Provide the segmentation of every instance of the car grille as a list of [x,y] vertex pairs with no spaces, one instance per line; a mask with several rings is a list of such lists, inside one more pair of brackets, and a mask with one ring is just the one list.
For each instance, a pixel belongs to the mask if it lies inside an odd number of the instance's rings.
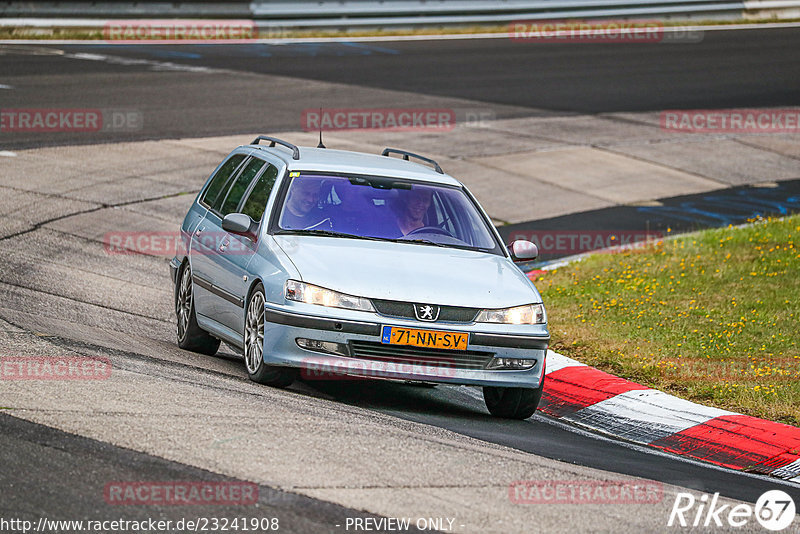
[[350,352],[352,357],[363,359],[397,363],[465,369],[484,369],[494,354],[489,352],[475,351],[455,351],[394,345],[361,341],[350,341]]
[[[383,315],[392,317],[412,319],[416,320],[413,303],[406,302],[376,299],[372,299],[372,302],[378,312]],[[472,308],[451,306],[441,306],[439,316],[437,322],[469,323],[473,322],[480,309],[476,308]]]

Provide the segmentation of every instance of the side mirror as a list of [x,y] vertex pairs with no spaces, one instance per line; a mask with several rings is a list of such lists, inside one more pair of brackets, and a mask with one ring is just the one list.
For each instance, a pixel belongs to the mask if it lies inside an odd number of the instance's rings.
[[232,213],[225,216],[222,221],[222,229],[228,232],[236,234],[249,234],[250,232],[251,221],[249,216],[241,213]]
[[527,240],[516,240],[508,246],[514,261],[527,261],[537,259],[539,252],[537,245]]

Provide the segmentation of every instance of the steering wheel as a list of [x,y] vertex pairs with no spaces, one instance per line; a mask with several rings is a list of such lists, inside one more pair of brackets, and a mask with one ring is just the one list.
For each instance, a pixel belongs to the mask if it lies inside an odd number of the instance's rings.
[[451,233],[444,229],[437,226],[424,226],[411,231],[405,236],[410,236],[418,234],[425,233],[441,235],[445,235],[449,237],[454,237]]

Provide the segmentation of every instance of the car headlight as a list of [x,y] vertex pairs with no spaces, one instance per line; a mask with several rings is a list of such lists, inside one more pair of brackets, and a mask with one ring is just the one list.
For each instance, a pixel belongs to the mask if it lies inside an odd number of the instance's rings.
[[476,322],[511,324],[546,324],[546,312],[543,304],[539,303],[502,309],[486,309],[481,311],[476,318]]
[[288,280],[285,284],[285,298],[289,300],[330,307],[364,311],[375,311],[371,303],[368,299],[341,293],[310,284],[294,280]]

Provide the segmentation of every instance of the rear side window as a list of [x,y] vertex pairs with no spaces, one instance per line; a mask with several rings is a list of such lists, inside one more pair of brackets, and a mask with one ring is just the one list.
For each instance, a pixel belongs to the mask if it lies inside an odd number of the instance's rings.
[[213,206],[220,213],[222,217],[235,212],[248,187],[258,173],[267,162],[259,159],[252,159],[244,168],[229,189],[227,195],[218,210],[217,207],[218,202]]
[[213,177],[202,198],[201,202],[210,207],[214,205],[223,188],[228,180],[244,159],[246,155],[238,154],[229,158],[219,169]]
[[277,177],[278,173],[278,169],[272,165],[268,165],[268,167],[256,182],[243,206],[241,211],[252,219],[256,224],[260,221],[266,206],[268,199]]

